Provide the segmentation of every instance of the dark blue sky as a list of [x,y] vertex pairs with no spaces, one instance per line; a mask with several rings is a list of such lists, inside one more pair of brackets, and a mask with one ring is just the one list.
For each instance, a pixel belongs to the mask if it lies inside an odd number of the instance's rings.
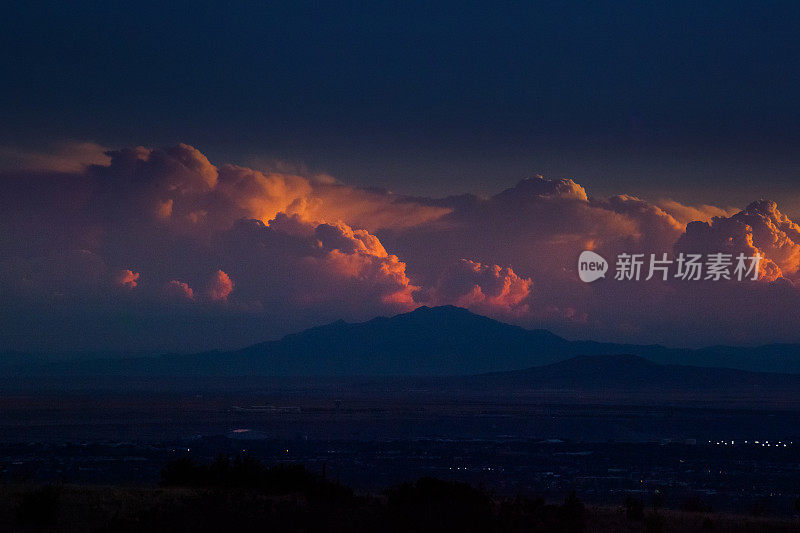
[[259,158],[280,158],[328,172],[349,183],[385,187],[402,192],[437,195],[462,192],[495,192],[531,174],[574,178],[595,194],[626,193],[738,205],[760,196],[776,197],[790,211],[800,212],[796,182],[800,168],[800,5],[796,2],[611,2],[573,3],[330,3],[138,3],[100,2],[20,3],[0,16],[0,144],[34,148],[59,140],[91,140],[108,145],[190,143],[217,162],[247,163]]

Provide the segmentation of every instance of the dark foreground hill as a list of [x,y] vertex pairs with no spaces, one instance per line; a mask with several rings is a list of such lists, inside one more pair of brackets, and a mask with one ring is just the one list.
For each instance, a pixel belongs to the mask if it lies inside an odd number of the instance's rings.
[[644,532],[702,532],[712,530],[734,533],[758,531],[779,533],[797,531],[796,520],[750,514],[732,515],[695,505],[678,510],[664,508],[662,500],[650,495],[621,496],[619,506],[604,507],[584,504],[577,496],[568,494],[563,500],[548,502],[541,498],[526,496],[503,499],[464,483],[424,477],[413,483],[406,483],[378,494],[355,494],[349,488],[321,479],[314,480],[300,469],[284,473],[278,482],[265,486],[250,472],[245,473],[246,483],[230,483],[227,478],[221,478],[225,483],[199,484],[191,480],[181,486],[152,487],[47,485],[38,487],[7,485],[0,487],[0,527],[4,531],[113,531],[117,532],[234,531],[418,532],[422,531],[570,533]]

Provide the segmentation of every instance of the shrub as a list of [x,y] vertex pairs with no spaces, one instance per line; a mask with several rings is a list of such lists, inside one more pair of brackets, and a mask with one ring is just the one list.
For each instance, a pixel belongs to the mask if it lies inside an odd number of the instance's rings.
[[352,503],[354,496],[350,488],[329,481],[308,471],[302,464],[281,464],[268,467],[255,458],[244,456],[237,456],[232,460],[227,456],[221,456],[209,465],[200,464],[188,457],[169,462],[161,471],[161,486],[203,487],[210,488],[232,488],[254,490],[274,495],[301,493],[310,501],[343,505]]
[[16,515],[19,522],[23,524],[37,526],[46,526],[54,524],[57,518],[60,507],[61,493],[61,487],[54,485],[44,485],[24,495],[16,509]]
[[663,530],[666,523],[665,518],[661,515],[657,513],[653,512],[654,513],[648,513],[645,518],[645,529],[647,532],[651,532],[655,533]]
[[564,503],[560,509],[560,524],[564,531],[577,532],[583,531],[585,524],[585,506],[573,491],[565,499]]
[[707,505],[701,498],[697,497],[687,497],[681,502],[680,509],[685,512],[694,512],[698,513],[705,512],[711,512],[711,506]]
[[628,520],[637,521],[642,521],[644,518],[644,506],[640,499],[629,496],[625,500],[626,516]]
[[485,531],[489,529],[493,519],[492,501],[486,494],[465,483],[438,480],[433,478],[421,478],[414,484],[405,483],[388,492],[388,510],[393,524],[398,530],[431,531]]

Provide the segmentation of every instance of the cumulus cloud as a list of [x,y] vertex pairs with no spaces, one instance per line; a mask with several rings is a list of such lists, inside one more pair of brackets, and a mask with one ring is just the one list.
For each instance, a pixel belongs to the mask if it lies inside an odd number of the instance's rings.
[[783,277],[796,281],[800,267],[800,227],[779,211],[775,202],[762,200],[752,203],[745,209],[729,217],[713,217],[710,222],[693,222],[688,225],[685,234],[676,242],[676,250],[691,253],[729,253],[734,255],[743,254],[749,257],[761,254],[760,278],[768,282]]
[[[673,202],[650,202],[632,195],[594,198],[572,180],[546,180],[537,176],[487,199],[469,195],[430,201],[435,205],[451,208],[451,212],[431,224],[398,232],[378,232],[384,245],[406,261],[411,276],[424,287],[435,287],[442,276],[458,258],[469,258],[475,262],[510,266],[518,276],[535,280],[535,289],[527,299],[527,310],[512,317],[488,308],[485,313],[531,327],[545,327],[567,336],[602,340],[696,345],[725,342],[732,323],[737,324],[737,333],[751,342],[775,342],[775,330],[768,333],[758,325],[763,322],[786,323],[765,298],[766,289],[743,284],[729,286],[680,283],[672,278],[666,282],[612,282],[581,283],[577,275],[577,258],[583,250],[593,250],[611,261],[612,277],[616,258],[619,253],[669,254],[695,249],[703,253],[733,251],[730,241],[745,243],[736,250],[751,256],[760,251],[765,258],[761,270],[776,266],[762,281],[793,279],[796,275],[795,225],[769,203],[757,203],[740,212],[706,206],[692,207]],[[800,302],[796,291],[791,284],[782,286],[784,300]],[[762,307],[747,325],[741,309],[753,310],[756,303]],[[784,326],[781,339],[800,339],[790,328]],[[702,221],[690,221],[697,214]],[[708,300],[698,303],[701,294]]]
[[435,204],[451,208],[451,212],[430,224],[400,232],[379,232],[383,242],[409,264],[412,273],[426,283],[435,283],[440,273],[462,257],[488,264],[513,265],[515,271],[524,276],[536,276],[539,295],[544,296],[551,290],[560,295],[565,288],[555,285],[560,279],[570,287],[576,278],[577,258],[583,250],[594,250],[604,256],[611,256],[621,251],[634,252],[670,251],[683,231],[683,226],[662,209],[633,196],[622,195],[610,198],[595,199],[588,197],[584,189],[571,180],[548,180],[539,177],[522,181],[515,186],[489,198],[466,196],[441,200]]
[[506,204],[523,204],[538,200],[554,199],[563,200],[575,200],[587,203],[588,197],[584,188],[571,179],[565,179],[549,180],[540,175],[530,178],[524,179],[513,188],[504,191],[494,197],[495,202]]
[[225,301],[233,290],[233,283],[228,275],[221,270],[217,270],[212,277],[207,287],[207,291],[210,298],[215,301]]
[[[1,172],[0,283],[7,307],[0,320],[15,337],[0,335],[0,343],[23,349],[38,341],[46,349],[84,338],[89,348],[108,348],[109,339],[128,339],[125,347],[186,350],[240,346],[335,319],[359,320],[410,310],[419,305],[452,304],[529,327],[546,327],[566,336],[620,341],[682,343],[726,342],[724,336],[735,328],[741,342],[800,340],[782,313],[800,303],[795,283],[800,276],[800,229],[773,202],[759,201],[740,211],[706,205],[689,206],[670,200],[649,201],[630,194],[596,199],[573,179],[548,180],[538,175],[490,197],[467,195],[435,199],[400,196],[387,191],[350,187],[333,179],[283,167],[257,169],[212,162],[196,148],[184,144],[158,149],[139,147],[103,151],[103,158],[86,157],[94,152],[86,147],[65,153],[81,164],[43,157]],[[728,252],[763,255],[761,282],[743,285],[661,282],[583,284],[577,277],[577,259],[582,250],[593,250],[612,262],[618,253]],[[748,327],[744,311],[762,317]],[[66,320],[58,312],[83,316],[82,321]],[[92,334],[91,323],[109,319]],[[51,329],[51,338],[36,334]]]
[[221,237],[219,247],[220,260],[230,265],[227,270],[237,282],[237,292],[242,298],[262,302],[278,302],[281,308],[289,312],[292,308],[334,310],[348,316],[363,316],[388,310],[401,311],[413,308],[412,294],[417,288],[405,273],[406,264],[387,252],[378,238],[363,230],[355,230],[343,223],[333,224],[316,224],[303,220],[297,215],[279,214],[269,225],[257,220],[243,219]]
[[327,221],[345,221],[353,226],[373,232],[385,229],[402,229],[418,226],[438,219],[449,212],[448,208],[424,205],[413,198],[397,195],[387,191],[356,189],[338,184],[321,183],[316,185],[310,195],[294,202],[287,208],[286,212],[299,215],[308,220]]
[[686,205],[671,199],[661,199],[656,202],[656,205],[669,214],[677,221],[684,226],[689,223],[695,221],[709,222],[715,217],[730,217],[740,210],[732,207],[722,208],[705,204],[694,206]]
[[194,298],[194,293],[192,288],[187,283],[176,280],[170,280],[165,286],[164,290],[169,297],[179,299],[188,299],[190,300]]
[[481,314],[500,315],[523,315],[529,312],[529,300],[533,283],[531,279],[518,276],[511,268],[494,265],[484,265],[478,262],[462,259],[452,267],[443,272],[428,298],[429,303],[440,304],[453,304],[470,309]]
[[380,257],[387,257],[388,255],[378,238],[364,230],[354,230],[343,223],[334,225],[330,224],[320,224],[315,229],[315,235],[319,240],[322,246],[327,249],[338,250],[350,255],[358,253]]
[[138,284],[138,282],[140,275],[138,272],[134,272],[128,269],[124,269],[117,272],[114,278],[114,282],[119,286],[130,289],[135,288]]
[[355,188],[298,175],[272,172],[268,173],[235,165],[215,166],[201,153],[193,147],[182,144],[168,149],[148,149],[141,147],[107,152],[111,160],[108,165],[91,167],[92,182],[96,184],[93,200],[95,213],[108,221],[128,215],[163,224],[169,231],[208,235],[225,231],[241,218],[252,218],[267,223],[281,213],[296,215],[309,222],[332,223],[344,222],[368,231],[389,227],[409,227],[433,220],[447,213],[449,209],[421,204],[407,197]]

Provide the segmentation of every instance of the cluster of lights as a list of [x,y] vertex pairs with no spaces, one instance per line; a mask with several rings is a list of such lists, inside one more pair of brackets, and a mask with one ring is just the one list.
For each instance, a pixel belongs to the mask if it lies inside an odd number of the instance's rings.
[[[768,441],[753,441],[745,440],[743,444],[750,445],[754,445],[764,447],[786,447],[793,444],[792,440],[788,442],[779,441],[771,443]],[[713,441],[709,440],[708,442],[709,444],[722,445],[726,446],[731,445],[731,446],[735,445],[735,440],[727,441],[724,440],[720,441]]]

